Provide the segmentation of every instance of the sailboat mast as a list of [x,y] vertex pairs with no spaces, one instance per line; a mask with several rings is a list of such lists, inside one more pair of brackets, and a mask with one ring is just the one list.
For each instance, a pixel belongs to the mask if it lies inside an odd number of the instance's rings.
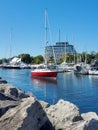
[[[48,40],[48,30],[50,34],[49,28],[48,25],[49,27],[48,14],[46,9],[45,12],[45,45],[46,43],[45,48],[45,64],[47,64],[48,63],[47,58],[48,60],[48,56],[46,50],[47,52]],[[52,46],[53,55],[55,63],[56,63],[56,60],[54,51],[54,47]]]
[[9,34],[10,38],[9,43],[10,44],[9,47],[9,59],[10,61],[12,50],[12,27]]
[[47,10],[45,10],[45,39],[46,47],[48,42],[47,35],[47,30],[48,32],[47,23]]
[[59,30],[59,44],[60,42],[60,28]]
[[64,62],[66,63],[66,57],[67,51],[66,53],[67,41],[67,37],[65,37],[65,58]]
[[47,55],[46,51],[48,42],[47,33],[48,30],[47,25],[47,10],[45,10],[45,64],[47,64]]

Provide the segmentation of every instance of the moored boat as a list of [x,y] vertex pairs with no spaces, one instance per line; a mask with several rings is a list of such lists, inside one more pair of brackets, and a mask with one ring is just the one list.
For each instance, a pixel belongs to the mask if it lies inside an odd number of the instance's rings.
[[20,67],[21,66],[17,65],[5,64],[7,65],[2,65],[2,68],[5,69],[20,69]]
[[88,73],[90,74],[88,75],[98,75],[98,60],[95,60],[91,65],[91,66]]
[[[58,71],[56,66],[52,65],[49,65],[47,59],[47,57],[45,57],[45,64],[42,65],[37,67],[36,69],[32,70],[31,71],[31,76],[35,77],[39,77],[50,78],[55,78],[56,79]],[[46,47],[48,42],[47,39],[47,13],[45,10],[45,34],[46,38],[45,36],[46,39],[45,44],[46,42]]]
[[31,71],[31,76],[35,77],[39,77],[50,78],[56,78],[57,77],[57,73],[58,73],[57,69],[52,66],[42,65],[44,66],[40,65],[42,66],[39,66],[35,69]]
[[1,67],[5,69],[30,69],[31,68],[29,64],[28,66],[27,64],[22,62],[21,59],[22,58],[15,57],[8,63],[3,63]]
[[89,69],[89,65],[81,62],[81,63],[76,64],[74,67],[74,73],[77,74],[81,74],[85,75],[88,74]]

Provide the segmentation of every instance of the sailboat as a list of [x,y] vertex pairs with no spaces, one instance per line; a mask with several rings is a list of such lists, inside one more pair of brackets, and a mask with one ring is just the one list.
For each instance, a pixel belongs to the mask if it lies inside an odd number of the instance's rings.
[[9,34],[10,38],[10,40],[9,44],[10,42],[9,47],[9,59],[8,63],[7,63],[3,61],[2,68],[7,69],[20,69],[20,67],[18,63],[20,59],[16,57],[15,56],[12,60],[11,58],[12,46],[11,47],[12,39],[12,27]]
[[84,62],[81,62],[81,56],[80,58],[80,62],[74,65],[74,74],[80,74],[87,75],[90,68],[90,67],[86,62],[87,59],[86,58],[87,58],[85,54],[85,60]]
[[[31,71],[31,76],[36,77],[41,77],[48,78],[52,78],[56,79],[58,72],[56,66],[52,65],[49,65],[47,61],[47,57],[45,57],[45,64],[41,65],[39,65],[36,69],[32,70]],[[46,43],[45,41],[47,47],[47,12],[45,9],[45,35]]]
[[69,72],[73,71],[73,67],[74,63],[67,63],[66,60],[67,48],[68,41],[66,39],[65,41],[65,46],[64,44],[65,48],[64,46],[65,50],[65,54],[63,55],[65,55],[65,59],[64,60],[59,66],[59,68],[62,68],[64,72]]
[[98,60],[95,60],[91,65],[89,71],[88,70],[89,75],[98,75]]

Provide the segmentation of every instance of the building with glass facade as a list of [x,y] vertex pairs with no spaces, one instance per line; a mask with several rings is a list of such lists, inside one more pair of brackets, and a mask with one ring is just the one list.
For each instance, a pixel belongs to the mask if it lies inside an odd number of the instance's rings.
[[51,46],[46,46],[45,49],[45,58],[46,56],[47,60],[49,60],[49,58],[53,56],[57,62],[60,58],[60,57],[68,53],[74,55],[72,54],[76,54],[76,51],[73,45],[71,45],[67,42],[57,42],[55,45]]

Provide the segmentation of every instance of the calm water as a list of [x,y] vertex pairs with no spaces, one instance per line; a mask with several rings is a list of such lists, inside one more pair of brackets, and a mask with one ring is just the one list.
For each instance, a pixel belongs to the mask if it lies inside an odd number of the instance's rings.
[[32,70],[8,70],[0,69],[0,75],[3,79],[7,80],[10,83],[26,92],[31,92],[39,99],[46,101],[51,104],[55,104],[59,99],[63,99],[71,102],[75,104],[80,108],[80,112],[84,112],[93,111],[97,113],[98,115],[98,76],[92,76],[86,75],[88,76],[79,75],[77,76],[72,73],[59,73],[57,79],[58,80],[49,80],[41,79],[31,78],[30,71]]

